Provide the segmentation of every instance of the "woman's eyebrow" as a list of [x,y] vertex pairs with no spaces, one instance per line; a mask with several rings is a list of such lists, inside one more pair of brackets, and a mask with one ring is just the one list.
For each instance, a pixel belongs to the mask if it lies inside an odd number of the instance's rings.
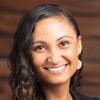
[[46,43],[42,41],[34,41],[36,42],[32,42],[32,44],[36,44],[38,43],[41,44],[39,43],[44,44]]
[[56,40],[58,41],[64,38],[68,38],[73,39],[71,36],[65,35],[61,37]]

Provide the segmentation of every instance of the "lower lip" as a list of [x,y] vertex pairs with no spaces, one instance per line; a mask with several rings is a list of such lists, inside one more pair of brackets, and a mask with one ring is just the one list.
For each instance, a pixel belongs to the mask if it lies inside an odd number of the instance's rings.
[[67,65],[64,65],[64,67],[57,69],[52,70],[54,69],[50,70],[51,69],[45,69],[48,70],[50,73],[57,74],[64,72],[64,70],[65,70]]

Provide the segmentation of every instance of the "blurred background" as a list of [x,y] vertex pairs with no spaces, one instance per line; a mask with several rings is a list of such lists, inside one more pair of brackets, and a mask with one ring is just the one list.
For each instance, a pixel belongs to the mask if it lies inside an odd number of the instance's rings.
[[20,19],[27,11],[31,9],[35,6],[39,4],[48,3],[54,3],[59,4],[63,6],[73,13],[73,15],[77,21],[79,25],[83,39],[82,37],[83,43],[83,61],[84,65],[82,82],[80,90],[82,93],[91,96],[95,96],[100,97],[100,0],[25,0],[0,0],[0,100],[10,100],[12,94],[8,83],[10,70],[9,69],[7,65],[7,58],[10,52],[12,46],[12,42],[15,31],[18,25]]

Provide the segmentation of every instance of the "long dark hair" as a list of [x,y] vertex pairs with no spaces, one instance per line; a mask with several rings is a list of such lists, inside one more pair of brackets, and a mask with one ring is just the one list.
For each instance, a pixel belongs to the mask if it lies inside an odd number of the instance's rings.
[[[71,14],[70,12],[59,6],[54,4],[43,4],[45,5],[40,5],[36,7],[32,10],[27,13],[21,20],[19,24],[14,37],[13,46],[12,50],[9,56],[9,66],[11,70],[11,79],[10,83],[13,93],[13,100],[46,100],[46,96],[40,86],[37,80],[36,80],[34,71],[33,67],[31,54],[32,42],[32,33],[33,33],[37,22],[41,20],[42,19],[55,16],[62,16],[62,15],[68,18],[69,22],[71,23],[74,28],[76,32],[77,38],[80,34],[80,32],[77,24],[75,20]],[[71,82],[70,87],[76,87],[76,83],[78,83],[80,75],[80,70],[78,70],[71,79]]]

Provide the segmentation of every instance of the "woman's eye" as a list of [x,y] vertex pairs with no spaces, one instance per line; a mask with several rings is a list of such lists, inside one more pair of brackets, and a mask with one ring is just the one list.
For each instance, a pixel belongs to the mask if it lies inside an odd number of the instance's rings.
[[40,52],[44,51],[45,49],[45,47],[41,45],[33,47],[33,51]]
[[61,47],[67,47],[69,43],[68,41],[63,41],[58,45]]

